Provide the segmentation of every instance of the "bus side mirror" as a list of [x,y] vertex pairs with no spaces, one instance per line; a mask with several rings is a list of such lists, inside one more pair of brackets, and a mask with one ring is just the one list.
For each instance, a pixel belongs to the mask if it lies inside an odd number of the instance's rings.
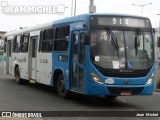
[[160,47],[160,37],[158,37],[157,40],[157,47]]

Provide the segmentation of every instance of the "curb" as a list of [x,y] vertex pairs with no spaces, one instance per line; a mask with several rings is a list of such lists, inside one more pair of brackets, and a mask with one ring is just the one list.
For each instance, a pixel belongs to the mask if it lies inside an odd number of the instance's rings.
[[160,89],[154,89],[155,92],[160,92]]
[[0,61],[3,61],[3,58],[0,57]]

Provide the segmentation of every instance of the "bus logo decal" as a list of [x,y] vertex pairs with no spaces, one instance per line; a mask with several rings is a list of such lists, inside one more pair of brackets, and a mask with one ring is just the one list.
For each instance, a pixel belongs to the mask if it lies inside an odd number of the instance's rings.
[[47,65],[48,61],[47,59],[46,59],[40,59],[40,63],[46,63]]
[[133,68],[133,63],[132,62],[128,62],[127,66],[129,69]]
[[18,57],[18,62],[26,62],[26,57],[25,57],[21,59],[19,58]]

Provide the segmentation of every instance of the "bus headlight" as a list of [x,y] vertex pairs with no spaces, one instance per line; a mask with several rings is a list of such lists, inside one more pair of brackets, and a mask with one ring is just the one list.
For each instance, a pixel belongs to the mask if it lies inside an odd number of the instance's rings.
[[103,84],[103,83],[99,77],[94,73],[90,71],[89,70],[90,75],[94,81],[98,83]]
[[155,76],[155,73],[153,73],[147,82],[146,85],[148,85],[152,83]]

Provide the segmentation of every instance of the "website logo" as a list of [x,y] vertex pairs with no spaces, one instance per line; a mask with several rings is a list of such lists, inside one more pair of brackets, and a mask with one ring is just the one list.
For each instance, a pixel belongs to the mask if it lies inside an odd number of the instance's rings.
[[12,117],[11,112],[2,112],[2,117]]
[[1,11],[3,14],[10,15],[23,15],[38,14],[63,14],[65,13],[65,9],[66,9],[65,5],[61,4],[53,5],[11,5],[6,1],[2,1],[1,4]]

